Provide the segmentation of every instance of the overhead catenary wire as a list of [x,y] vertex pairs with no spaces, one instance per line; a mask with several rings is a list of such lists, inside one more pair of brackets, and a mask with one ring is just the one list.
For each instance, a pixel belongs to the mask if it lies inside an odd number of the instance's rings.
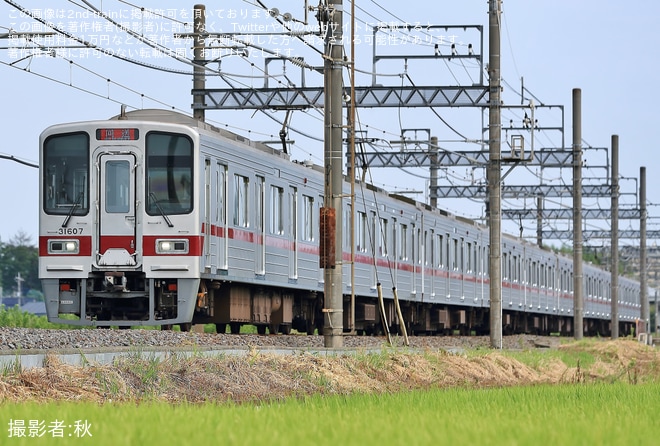
[[[230,77],[233,75],[228,73],[224,72],[226,73],[222,73],[223,76]],[[416,175],[413,175],[417,178],[421,179],[425,178],[421,175],[414,174]],[[459,180],[459,178],[451,174],[449,176],[456,180]],[[314,137],[308,132],[303,136],[308,137]],[[258,132],[255,132],[252,128],[252,130],[248,129],[248,131],[250,131],[254,134],[258,134]],[[388,13],[391,12],[384,8],[380,8],[384,11]],[[389,132],[386,134],[392,134],[393,136],[397,136],[399,135],[395,135],[393,132]],[[316,118],[313,114],[307,114],[313,117],[313,119],[317,119]],[[401,18],[397,17],[393,14],[391,14],[397,18],[397,20],[401,20]],[[259,76],[247,76],[252,78],[256,78]],[[97,94],[97,96],[101,97],[105,97],[102,95]],[[376,130],[376,127],[370,127],[374,130]],[[245,2],[250,4],[254,4],[254,2],[250,3],[251,2]],[[233,85],[237,85],[240,83],[238,82]],[[294,132],[297,130],[293,129],[291,130]],[[403,32],[403,30],[401,30],[397,32]],[[320,140],[320,138],[316,138],[316,140]],[[263,2],[258,2],[261,3],[263,7]],[[130,3],[126,2],[124,3],[128,4]],[[411,74],[410,77],[414,77]],[[262,78],[266,76],[261,76],[261,78]],[[517,90],[513,89],[511,90],[515,91]],[[376,16],[372,17],[376,18]],[[276,116],[270,115],[274,117]],[[298,130],[302,130],[304,129],[300,129]],[[165,105],[167,104],[162,104]],[[369,127],[364,127],[367,128]]]

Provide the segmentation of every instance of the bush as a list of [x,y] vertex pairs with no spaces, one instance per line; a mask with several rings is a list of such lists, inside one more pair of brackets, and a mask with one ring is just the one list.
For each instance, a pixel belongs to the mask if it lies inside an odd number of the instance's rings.
[[60,324],[49,323],[46,316],[40,316],[27,312],[21,311],[19,306],[8,308],[4,305],[0,305],[0,327],[25,328],[70,328],[72,327]]

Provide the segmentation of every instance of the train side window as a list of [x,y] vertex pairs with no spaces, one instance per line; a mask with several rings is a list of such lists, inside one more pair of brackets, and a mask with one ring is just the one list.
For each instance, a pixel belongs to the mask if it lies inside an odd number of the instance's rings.
[[464,259],[463,263],[464,263],[463,267],[465,268],[464,271],[466,273],[471,273],[471,243],[469,242],[464,242],[462,238],[462,244],[464,245],[463,254]]
[[429,236],[429,231],[424,231],[424,255],[425,259],[423,264],[427,266],[429,265],[434,266],[434,249],[433,236],[434,234],[432,229]]
[[411,259],[413,263],[418,263],[419,259],[418,250],[418,248],[416,244],[416,231],[415,226],[413,223],[410,231],[411,237]]
[[352,227],[352,217],[353,219],[352,210],[352,204],[347,202],[346,206],[346,210],[343,216],[344,219],[343,228],[347,228],[343,232],[343,247],[348,250],[350,249],[351,245],[351,231],[347,229]]
[[256,176],[255,185],[255,210],[256,218],[254,223],[255,227],[258,231],[264,231],[265,229],[265,177],[261,176]]
[[248,215],[249,193],[249,178],[235,173],[234,180],[234,206],[233,225],[241,227],[248,227],[249,223]]
[[401,224],[399,234],[399,248],[400,246],[399,255],[399,259],[405,262],[408,258],[407,242],[408,234],[408,228],[406,224]]
[[48,214],[63,215],[87,215],[89,208],[89,138],[88,133],[80,133],[54,135],[45,140],[43,148],[43,198],[44,211]]
[[379,237],[380,242],[379,243],[379,253],[381,257],[387,257],[388,253],[388,239],[387,241],[388,233],[388,220],[385,218],[380,218]]
[[216,221],[221,224],[224,224],[226,220],[226,208],[225,204],[226,198],[226,166],[218,163],[218,169],[216,175],[216,197],[217,201],[216,212]]
[[290,232],[292,240],[297,241],[298,235],[298,215],[297,211],[298,207],[298,196],[296,187],[290,187],[289,198],[289,219],[291,230]]
[[271,215],[270,234],[280,235],[284,234],[283,202],[284,200],[284,188],[273,185],[271,187],[270,207]]
[[546,274],[547,268],[545,264],[540,264],[540,280],[539,278],[541,288],[545,288],[546,284]]
[[451,267],[451,259],[452,255],[451,248],[451,238],[449,234],[447,234],[446,237],[446,264],[448,271]]
[[549,278],[548,279],[548,288],[552,290],[556,289],[555,276],[555,267],[554,265],[550,265],[548,269]]
[[438,234],[436,237],[437,266],[440,268],[444,268],[444,253],[443,242],[444,244],[443,236],[442,234]]
[[392,242],[392,246],[391,250],[393,258],[395,261],[398,259],[399,245],[397,225],[397,220],[396,218],[392,218],[392,224],[391,228],[392,228],[391,238]]
[[459,252],[460,256],[459,265],[459,271],[463,273],[464,271],[465,273],[465,243],[463,238],[461,236],[460,243],[460,247]]
[[357,216],[356,223],[357,227],[356,230],[356,250],[360,252],[366,252],[367,250],[366,246],[367,242],[367,218],[366,213],[357,210]]
[[302,226],[303,226],[302,231],[303,230],[302,236],[304,241],[314,241],[314,226],[313,222],[314,208],[314,198],[309,196],[303,195]]
[[149,132],[146,137],[146,173],[147,181],[146,200],[147,204],[146,208],[148,215],[173,214],[179,214],[190,213],[193,208],[193,143],[187,136],[180,134],[157,132]]
[[425,234],[423,234],[421,229],[419,227],[416,232],[417,242],[417,263],[421,265],[424,260],[425,238]]

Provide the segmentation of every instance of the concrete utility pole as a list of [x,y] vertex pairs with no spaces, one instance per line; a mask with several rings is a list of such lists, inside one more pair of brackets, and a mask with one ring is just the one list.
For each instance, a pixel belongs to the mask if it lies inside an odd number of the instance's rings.
[[489,63],[488,67],[489,79],[489,160],[487,169],[488,189],[488,215],[490,250],[489,258],[490,276],[490,339],[492,348],[502,348],[502,303],[501,286],[502,282],[501,265],[501,102],[500,41],[501,7],[501,0],[489,0]]
[[581,168],[582,164],[581,143],[581,90],[576,88],[573,92],[573,143],[572,147],[573,151],[573,191],[574,195],[573,204],[573,229],[574,233],[573,242],[573,269],[574,275],[573,279],[574,299],[574,337],[577,341],[583,339],[583,272],[582,247],[583,243],[582,224],[582,181]]
[[641,292],[640,296],[641,304],[641,317],[644,325],[644,333],[649,333],[649,322],[650,318],[647,279],[647,260],[646,262],[647,252],[646,246],[647,236],[646,226],[647,220],[646,195],[646,168],[642,166],[640,169],[640,220],[640,284]]
[[542,247],[543,243],[543,217],[544,199],[542,196],[538,196],[537,199],[537,219],[536,217],[537,223],[537,246]]
[[[205,16],[205,5],[199,4],[194,6],[193,37],[193,54],[194,58],[193,85],[193,90],[201,90],[205,89],[205,72],[204,65],[206,62],[205,39],[203,33],[206,33]],[[200,121],[205,121],[205,110],[203,107],[205,98],[205,94],[193,94],[193,117]]]
[[611,294],[611,339],[617,339],[619,335],[618,296],[619,294],[618,271],[619,260],[618,255],[618,232],[619,186],[619,139],[618,135],[612,135],[611,140],[611,178],[612,185],[611,206]]
[[[658,310],[660,310],[660,301],[659,303],[660,297],[658,297],[658,290],[655,290],[655,336],[657,337],[660,332],[660,314],[658,314]],[[0,295],[2,295],[2,288],[0,288]]]
[[18,271],[16,278],[15,276],[15,280],[17,284],[17,292],[16,296],[18,297],[18,303],[19,307],[21,306],[22,286],[22,282],[24,282],[24,280],[21,275]]
[[[439,170],[437,162],[438,154],[438,138],[434,136],[430,140],[430,148],[429,148],[431,164],[430,165],[430,185],[429,190],[433,191],[437,188],[438,180],[438,170]],[[430,193],[430,206],[433,208],[437,208],[437,195],[434,193]]]
[[324,58],[324,80],[325,90],[324,119],[324,146],[325,180],[324,204],[325,218],[334,221],[326,221],[325,228],[334,227],[334,234],[321,232],[321,243],[332,245],[324,251],[329,255],[334,255],[334,259],[326,259],[324,267],[324,324],[323,331],[325,348],[339,348],[343,346],[343,304],[342,259],[342,234],[343,156],[342,152],[343,146],[342,136],[343,124],[343,50],[342,43],[343,9],[342,0],[330,0],[326,10],[320,11],[320,16],[328,19],[320,25],[326,27],[325,33],[326,48]]

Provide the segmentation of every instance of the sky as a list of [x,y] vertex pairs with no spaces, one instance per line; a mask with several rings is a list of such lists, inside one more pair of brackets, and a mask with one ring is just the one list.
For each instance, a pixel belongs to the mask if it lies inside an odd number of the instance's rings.
[[[505,105],[561,105],[535,109],[540,128],[561,127],[562,109],[564,132],[543,129],[534,133],[535,148],[570,147],[572,139],[572,89],[582,89],[582,145],[595,148],[584,151],[586,182],[605,183],[611,135],[619,134],[621,207],[637,207],[640,167],[646,166],[648,231],[656,230],[660,211],[660,173],[656,164],[656,104],[660,103],[660,90],[653,86],[660,68],[659,1],[633,0],[627,2],[558,0],[552,1],[505,0],[501,32],[503,99]],[[39,133],[52,124],[109,118],[119,113],[121,103],[134,108],[172,108],[190,115],[191,109],[190,43],[173,37],[174,32],[192,32],[183,24],[191,22],[192,3],[182,8],[182,2],[148,0],[116,1],[13,0],[0,2],[0,35],[11,31],[52,31],[18,10],[18,5],[60,27],[69,37],[62,40],[38,40],[43,49],[24,51],[24,41],[0,37],[0,88],[2,103],[0,154],[37,164]],[[439,28],[434,25],[483,25],[484,61],[488,60],[488,3],[484,1],[418,1],[413,4],[389,0],[356,2],[356,86],[372,84],[374,44],[378,55],[432,54],[436,42],[442,54],[450,54],[453,42],[459,54],[466,54],[468,43],[479,53],[481,36],[472,28]],[[263,54],[302,57],[310,66],[322,66],[320,39],[306,36],[307,45],[280,34],[266,35],[265,31],[281,33],[282,27],[255,1],[227,0],[219,7],[207,5],[207,27],[210,32],[254,32],[254,36],[239,35],[233,45],[242,49],[249,41],[248,56],[239,56],[226,49],[227,40],[209,41],[217,50],[209,67],[225,76],[208,75],[207,88],[276,86],[278,82],[302,84],[322,86],[320,74],[278,61],[268,65],[269,78],[265,77]],[[359,134],[376,140],[377,149],[412,150],[414,143],[403,148],[395,141],[436,136],[443,150],[481,150],[487,116],[478,108],[405,108],[371,109],[358,109]],[[0,158],[0,241],[6,242],[19,233],[27,234],[36,245],[38,234],[38,169]],[[474,59],[410,60],[397,59],[376,64],[377,83],[385,85],[469,85],[480,82],[481,69]],[[207,121],[258,141],[276,140],[286,113],[267,111],[208,110]],[[288,131],[293,159],[323,162],[323,122],[320,110],[291,112]],[[427,169],[372,169],[367,177],[381,188],[407,194],[420,201],[427,200]],[[504,184],[537,184],[539,175],[552,184],[571,184],[571,169],[513,168]],[[286,12],[294,16],[296,29],[309,30],[317,23],[312,12],[305,26],[304,0],[262,1],[269,8],[277,8],[281,19]],[[439,207],[468,218],[484,218],[484,205],[480,199],[440,199]],[[458,168],[443,170],[441,184],[464,185],[483,183],[485,174],[482,168]],[[177,56],[167,57],[90,12],[87,4],[98,8]],[[511,137],[505,126],[520,122],[525,111],[519,108],[503,110],[504,138]],[[121,60],[86,49],[74,37],[130,59]],[[504,208],[534,207],[535,200],[504,200]],[[609,207],[610,199],[583,198],[585,207]],[[522,221],[524,236],[535,238],[536,221]],[[551,198],[548,207],[571,207],[572,198]],[[585,221],[586,229],[609,228],[609,221]],[[504,231],[519,234],[521,222],[503,222]],[[638,221],[620,220],[619,229],[639,229]],[[373,35],[372,28],[379,23],[388,24],[392,30]],[[428,27],[409,32],[399,27],[403,23]],[[565,227],[566,222],[546,221],[545,229]],[[345,0],[345,24],[350,22],[351,3]],[[587,240],[595,246],[608,245],[610,240]],[[529,147],[533,135],[525,131],[525,144]],[[135,15],[141,9],[152,14]],[[51,49],[61,42],[66,48]],[[624,239],[621,244],[639,244]]]

